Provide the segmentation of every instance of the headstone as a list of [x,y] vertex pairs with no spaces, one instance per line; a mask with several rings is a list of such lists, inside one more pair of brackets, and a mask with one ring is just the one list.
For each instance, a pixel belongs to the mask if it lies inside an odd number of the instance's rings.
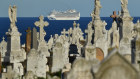
[[48,46],[49,51],[52,47],[54,43],[54,37],[53,39],[52,34],[49,40],[47,46],[48,44]]
[[28,53],[30,51],[31,47],[31,30],[29,26],[27,30],[25,31],[27,32],[26,37],[26,38],[25,51]]
[[38,63],[38,54],[37,50],[33,49],[32,48],[27,57],[27,73],[29,71],[33,72],[34,75],[37,75]]
[[[25,60],[26,59],[26,55],[25,50],[21,49],[20,39],[21,33],[18,32],[18,29],[16,25],[15,26],[16,18],[16,13],[15,15],[13,10],[12,12],[13,8],[11,11],[11,7],[9,7],[9,10],[13,13],[11,14],[10,12],[11,16],[10,14],[9,18],[11,22],[11,26],[9,30],[8,31],[7,33],[6,31],[7,39],[7,54],[8,52],[7,56],[8,55],[10,59],[10,63],[21,62]],[[16,6],[14,6],[15,8],[16,10]]]
[[46,55],[43,55],[45,54],[41,51],[38,52],[36,49],[31,49],[31,50],[28,55],[27,58],[27,72],[31,72],[30,71],[35,75],[38,77],[41,77],[46,78],[47,65],[45,64],[47,64],[47,60]]
[[87,60],[91,60],[96,59],[96,50],[95,46],[86,46],[84,50],[85,50],[85,59]]
[[72,68],[68,74],[67,75],[66,79],[94,79],[94,76],[92,70],[92,66],[93,62],[85,60],[86,59],[77,59],[73,64]]
[[109,33],[109,38],[108,36],[109,40],[108,40],[111,47],[114,48],[112,47],[117,47],[118,49],[119,45],[120,38],[119,34],[119,30],[117,28],[117,24],[115,20],[112,24],[112,28],[110,29],[108,33]]
[[2,79],[14,79],[15,77],[14,78],[14,73],[12,67],[13,66],[7,66],[7,72],[2,73]]
[[[64,51],[65,53],[64,48],[62,43],[57,41],[55,44],[55,46],[53,48],[53,53],[52,62],[52,66],[51,71],[52,73],[60,71],[62,69],[63,69],[65,62],[64,64],[65,58],[64,60],[65,56]],[[58,38],[58,40],[59,40],[59,39]]]
[[28,71],[25,75],[25,79],[36,79],[36,78],[32,71]]
[[21,79],[24,74],[24,72],[23,65],[20,63],[14,63],[13,66],[13,70],[16,78],[17,77],[20,79]]
[[44,21],[44,17],[42,16],[40,16],[39,19],[39,21],[35,22],[35,25],[39,27],[40,29],[39,33],[40,31],[39,36],[39,40],[42,41],[44,40],[44,34],[45,32],[43,28],[45,27],[43,26],[48,26],[50,24],[46,21]]
[[32,36],[31,47],[37,50],[37,45],[38,47],[37,40],[37,29],[34,27],[32,31],[32,35],[31,38]]
[[41,77],[46,78],[46,72],[48,72],[47,67],[48,67],[47,63],[48,61],[46,57],[47,56],[43,54],[45,53],[41,51],[40,50],[39,55],[37,59],[37,71],[36,72],[38,77]]
[[101,64],[98,70],[98,71],[95,76],[95,79],[138,79],[138,74],[137,70],[132,66],[134,65],[129,64],[131,63],[127,61],[123,56],[119,54],[117,50],[112,50],[114,51],[110,52],[110,55],[105,58],[105,59]]
[[87,40],[87,45],[92,45],[92,39],[94,30],[92,28],[92,23],[91,21],[88,25],[88,29],[84,31],[86,32],[84,33],[87,33],[87,39],[86,42]]
[[3,62],[7,62],[5,61],[4,60],[6,56],[7,48],[7,42],[6,42],[4,37],[1,39],[3,39],[0,44],[0,48],[1,56],[1,61]]

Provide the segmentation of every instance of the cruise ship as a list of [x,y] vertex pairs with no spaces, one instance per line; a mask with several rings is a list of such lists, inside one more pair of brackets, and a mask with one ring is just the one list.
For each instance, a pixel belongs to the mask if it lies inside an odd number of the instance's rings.
[[59,11],[54,10],[47,16],[49,20],[79,20],[80,18],[80,12],[78,12],[75,10]]

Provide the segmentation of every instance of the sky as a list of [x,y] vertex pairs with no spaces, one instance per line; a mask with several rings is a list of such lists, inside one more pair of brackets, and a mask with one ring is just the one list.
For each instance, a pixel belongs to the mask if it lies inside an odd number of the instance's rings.
[[[9,5],[16,5],[17,7],[17,17],[37,17],[41,15],[47,16],[52,10],[65,11],[69,9],[75,9],[80,12],[82,18],[83,17],[90,17],[90,13],[93,11],[94,7],[94,0],[0,0],[0,17],[8,17],[8,11]],[[114,11],[120,11],[121,9],[121,5],[120,0],[100,0],[101,2],[102,7],[101,10],[100,16],[103,17],[109,17],[112,13]],[[128,8],[131,16],[136,17],[140,16],[140,0],[127,0],[129,1]]]

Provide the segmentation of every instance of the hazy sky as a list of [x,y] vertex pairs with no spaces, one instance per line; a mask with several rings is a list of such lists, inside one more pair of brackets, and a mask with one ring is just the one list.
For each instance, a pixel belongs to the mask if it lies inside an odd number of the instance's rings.
[[[0,0],[0,17],[8,17],[8,11],[9,5],[17,5],[18,9],[17,10],[18,13],[17,14],[18,17],[37,17],[41,15],[41,14],[45,16],[51,12],[51,11],[55,9],[56,10],[64,11],[68,9],[75,9],[81,13],[81,17],[89,17],[90,15],[90,14],[94,8],[94,0]],[[113,13],[111,12],[115,10],[117,11],[121,9],[120,0],[100,0],[101,2],[102,7],[101,12],[100,16],[101,15],[103,17],[109,16]],[[140,16],[140,0],[127,0],[129,1],[128,8],[131,16]]]

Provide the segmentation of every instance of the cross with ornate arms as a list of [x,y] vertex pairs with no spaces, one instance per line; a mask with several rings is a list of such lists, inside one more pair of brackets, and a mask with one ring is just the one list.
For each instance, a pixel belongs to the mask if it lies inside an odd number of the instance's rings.
[[116,11],[113,11],[113,15],[109,16],[114,19],[113,20],[113,21],[117,21],[118,14],[117,16]]
[[40,36],[39,40],[44,40],[44,32],[45,32],[43,28],[45,27],[43,26],[48,26],[50,24],[46,21],[44,21],[44,17],[42,16],[40,16],[39,19],[39,21],[35,22],[35,25],[39,27],[40,29]]
[[87,37],[87,41],[88,39],[87,44],[90,45],[91,45],[92,37],[93,32],[94,34],[94,29],[93,31],[92,26],[89,25],[87,30],[85,30],[85,34],[86,32],[88,36]]
[[64,30],[60,33],[63,34],[65,37],[67,33],[68,34],[70,33],[65,30],[67,29],[62,29]]

